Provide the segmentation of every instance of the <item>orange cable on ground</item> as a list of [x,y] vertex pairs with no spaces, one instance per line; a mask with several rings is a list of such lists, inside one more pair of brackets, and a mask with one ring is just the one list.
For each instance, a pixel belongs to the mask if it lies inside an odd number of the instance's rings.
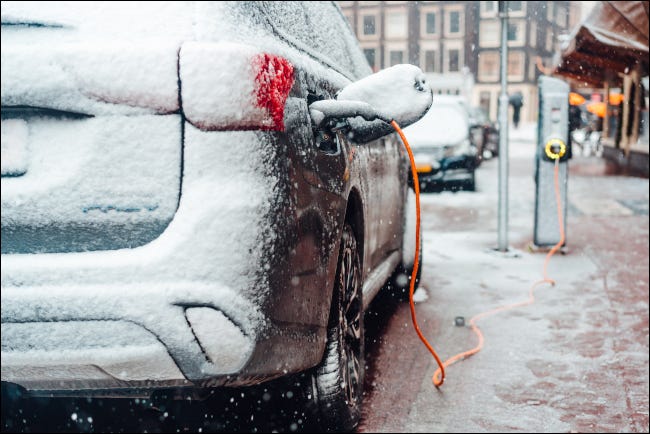
[[440,372],[440,379],[438,383],[434,379],[434,384],[437,388],[443,384],[445,375],[444,370],[444,366],[441,360],[433,348],[428,341],[423,335],[417,322],[413,298],[416,279],[419,263],[420,233],[420,197],[419,182],[415,163],[412,151],[405,136],[396,121],[392,120],[391,124],[400,136],[409,156],[410,161],[416,200],[416,235],[414,264],[410,280],[409,299],[412,321],[417,334],[420,339],[435,359],[439,367],[436,373]]
[[548,283],[555,286],[555,281],[549,278],[547,274],[547,267],[551,257],[559,250],[564,243],[565,238],[559,182],[559,158],[555,160],[554,179],[556,201],[558,216],[558,220],[560,231],[560,241],[547,253],[543,267],[543,279],[534,283],[530,289],[528,300],[512,304],[501,306],[491,310],[475,315],[470,319],[469,324],[472,330],[478,336],[478,344],[472,349],[455,355],[444,362],[442,366],[434,373],[432,380],[434,385],[439,386],[445,378],[444,368],[458,361],[469,357],[477,353],[482,349],[484,342],[483,334],[476,324],[476,320],[490,316],[503,311],[532,304],[535,300],[534,295],[535,288],[541,284]]

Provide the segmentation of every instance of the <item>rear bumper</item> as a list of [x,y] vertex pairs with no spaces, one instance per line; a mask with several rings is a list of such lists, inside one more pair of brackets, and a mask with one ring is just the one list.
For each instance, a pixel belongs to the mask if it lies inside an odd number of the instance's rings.
[[462,170],[470,172],[474,170],[477,164],[477,160],[475,156],[465,155],[451,157],[441,160],[441,172],[447,172],[455,170]]
[[418,173],[418,177],[421,182],[429,184],[442,184],[455,181],[470,180],[477,164],[475,156],[463,155],[462,156],[448,157],[440,160],[440,170],[434,173]]
[[229,375],[236,376],[252,355],[257,337],[260,314],[254,306],[228,289],[217,285],[203,286],[178,284],[167,287],[84,287],[2,288],[2,380],[20,385],[31,391],[102,390],[201,385],[207,381],[215,386],[227,382]]
[[[153,334],[132,323],[120,321],[89,321],[77,322],[72,321],[60,323],[8,323],[2,325],[2,334],[12,342],[20,343],[18,348],[2,348],[2,380],[18,384],[34,393],[51,391],[84,390],[110,390],[120,387],[132,389],[134,385],[144,388],[154,385],[185,386],[188,382],[164,347]],[[80,335],[85,339],[80,346],[70,345],[77,342]],[[33,339],[37,335],[46,339],[47,343]],[[116,338],[122,341],[118,344],[110,341]],[[92,336],[86,336],[89,331]]]

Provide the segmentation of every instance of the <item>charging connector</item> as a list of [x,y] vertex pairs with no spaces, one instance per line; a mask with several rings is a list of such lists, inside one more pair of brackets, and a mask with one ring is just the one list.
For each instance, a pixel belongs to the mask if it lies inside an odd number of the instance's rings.
[[547,141],[544,148],[545,156],[550,160],[560,160],[566,155],[567,151],[567,147],[566,143],[562,140],[558,138],[552,138]]

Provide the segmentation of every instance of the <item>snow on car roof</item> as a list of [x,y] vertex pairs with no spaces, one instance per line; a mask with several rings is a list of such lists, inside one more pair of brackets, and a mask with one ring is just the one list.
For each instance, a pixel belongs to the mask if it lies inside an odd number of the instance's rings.
[[459,143],[468,137],[469,131],[469,122],[467,110],[464,105],[464,101],[461,97],[445,95],[434,95],[432,104],[429,110],[422,119],[405,129],[405,133],[409,141],[413,147],[454,145]]

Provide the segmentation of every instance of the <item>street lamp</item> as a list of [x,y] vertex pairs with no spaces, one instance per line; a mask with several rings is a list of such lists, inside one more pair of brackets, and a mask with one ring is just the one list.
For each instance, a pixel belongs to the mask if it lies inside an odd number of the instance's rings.
[[507,232],[508,222],[508,107],[509,101],[507,93],[507,59],[508,55],[507,38],[508,15],[507,11],[508,7],[508,1],[499,1],[498,6],[499,16],[501,20],[501,55],[500,59],[501,75],[501,92],[499,98],[499,107],[498,118],[500,133],[498,157],[499,161],[498,167],[499,175],[498,223],[498,250],[505,253],[508,249],[508,236]]

